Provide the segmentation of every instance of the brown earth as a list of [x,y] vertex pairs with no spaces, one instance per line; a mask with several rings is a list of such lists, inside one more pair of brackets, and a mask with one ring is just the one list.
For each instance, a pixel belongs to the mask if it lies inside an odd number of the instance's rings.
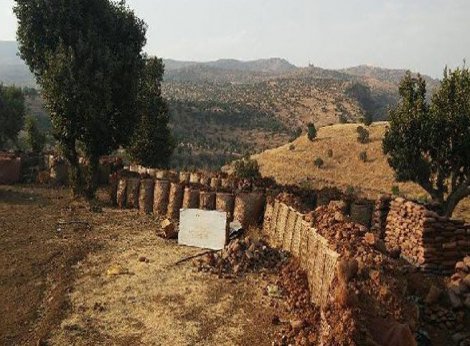
[[[0,278],[0,312],[2,319],[0,326],[0,345],[88,345],[93,344],[116,345],[132,344],[173,345],[270,345],[275,331],[270,319],[275,312],[263,292],[269,281],[276,280],[268,275],[252,275],[228,280],[197,272],[190,262],[175,266],[175,262],[186,256],[196,254],[201,250],[177,246],[175,242],[166,241],[155,237],[158,221],[149,216],[138,216],[137,211],[120,210],[104,207],[102,212],[92,212],[86,203],[71,201],[68,190],[54,190],[30,186],[18,187],[0,186],[0,266],[2,270]],[[56,225],[59,220],[68,221],[84,221],[90,224],[74,224]]]

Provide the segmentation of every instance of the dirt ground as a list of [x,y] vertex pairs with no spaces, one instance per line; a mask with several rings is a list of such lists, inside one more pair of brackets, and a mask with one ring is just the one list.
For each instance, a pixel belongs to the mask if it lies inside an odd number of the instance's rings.
[[153,217],[138,215],[137,211],[124,211],[106,207],[99,211],[90,211],[87,204],[71,201],[69,191],[28,186],[18,187],[0,186],[0,193],[0,312],[2,319],[0,326],[0,345],[239,345],[270,345],[275,328],[270,320],[276,312],[263,292],[268,283],[276,279],[271,275],[255,275],[228,280],[195,271],[191,262],[175,265],[178,260],[202,250],[178,246],[175,242],[162,240],[154,235],[159,223]]

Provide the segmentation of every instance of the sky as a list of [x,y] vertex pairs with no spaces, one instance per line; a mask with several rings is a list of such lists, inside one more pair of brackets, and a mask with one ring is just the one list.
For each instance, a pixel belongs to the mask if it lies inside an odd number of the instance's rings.
[[[223,58],[232,58],[244,60],[274,57],[284,58],[299,66],[305,66],[310,63],[323,68],[341,68],[364,64],[392,68],[404,68],[438,77],[442,75],[444,66],[455,67],[462,65],[464,58],[470,59],[470,0],[162,0],[127,0],[127,4],[148,24],[146,51],[150,54],[180,60],[208,61]],[[13,0],[0,0],[0,40],[15,40],[16,20],[12,11]]]

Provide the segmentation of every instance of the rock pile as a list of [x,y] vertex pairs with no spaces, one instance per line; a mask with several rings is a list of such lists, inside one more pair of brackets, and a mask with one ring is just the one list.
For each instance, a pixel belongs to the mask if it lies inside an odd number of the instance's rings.
[[193,262],[199,270],[218,274],[222,276],[235,274],[238,275],[248,272],[264,269],[275,270],[284,262],[287,257],[284,253],[273,249],[267,246],[264,242],[252,240],[249,236],[242,239],[236,239],[232,241],[222,250],[218,252],[211,252]]
[[448,286],[448,295],[453,308],[457,309],[463,307],[470,310],[470,256],[466,256],[463,260],[458,262],[455,266],[455,273],[452,275],[451,280]]
[[391,202],[391,208],[387,218],[386,235],[386,242],[387,248],[401,251],[402,257],[425,272],[431,272],[441,274],[449,274],[453,269],[456,263],[464,256],[470,247],[470,225],[465,225],[463,221],[447,219],[419,204],[400,198],[398,198]]

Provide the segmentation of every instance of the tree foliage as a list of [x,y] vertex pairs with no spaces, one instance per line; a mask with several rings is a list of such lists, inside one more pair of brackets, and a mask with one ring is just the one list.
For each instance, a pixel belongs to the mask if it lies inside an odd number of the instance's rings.
[[[109,153],[120,145],[127,144],[136,123],[136,106],[140,75],[143,65],[142,48],[145,43],[146,25],[121,1],[117,3],[107,0],[16,0],[15,12],[19,24],[17,34],[21,56],[26,62],[36,77],[37,82],[40,86],[53,123],[55,137],[59,141],[72,169],[72,181],[75,195],[84,192],[89,197],[93,197],[97,184],[97,172],[99,156]],[[84,180],[79,168],[78,161],[79,153],[84,156],[88,164]]]
[[164,67],[162,60],[157,58],[147,58],[140,84],[138,99],[138,111],[141,118],[132,140],[131,146],[129,150],[132,158],[138,163],[146,167],[158,168],[167,167],[175,145],[168,126],[169,120],[168,106],[161,94],[161,83],[163,79]]
[[314,123],[309,123],[307,126],[307,136],[310,141],[312,141],[316,138],[317,134],[317,131],[315,126]]
[[26,141],[28,145],[31,149],[33,153],[41,153],[43,150],[46,143],[46,135],[39,130],[37,122],[35,118],[31,117],[27,117],[26,120],[25,125],[26,137]]
[[8,142],[16,144],[17,140],[18,134],[23,127],[25,112],[25,99],[22,90],[13,86],[4,86],[0,83],[0,149],[5,149]]
[[386,133],[383,143],[384,153],[389,155],[389,164],[395,170],[397,181],[411,181],[417,183],[427,191],[434,202],[440,205],[442,214],[450,217],[460,200],[470,195],[470,70],[464,66],[453,71],[445,69],[443,79],[440,87],[433,96],[429,105],[426,100],[426,83],[420,75],[413,79],[410,73],[406,74],[399,87],[400,101],[397,107],[390,111],[390,126]]
[[259,169],[259,165],[257,161],[252,159],[244,159],[236,161],[235,160],[234,167],[234,175],[241,179],[257,179],[261,178],[261,174]]

